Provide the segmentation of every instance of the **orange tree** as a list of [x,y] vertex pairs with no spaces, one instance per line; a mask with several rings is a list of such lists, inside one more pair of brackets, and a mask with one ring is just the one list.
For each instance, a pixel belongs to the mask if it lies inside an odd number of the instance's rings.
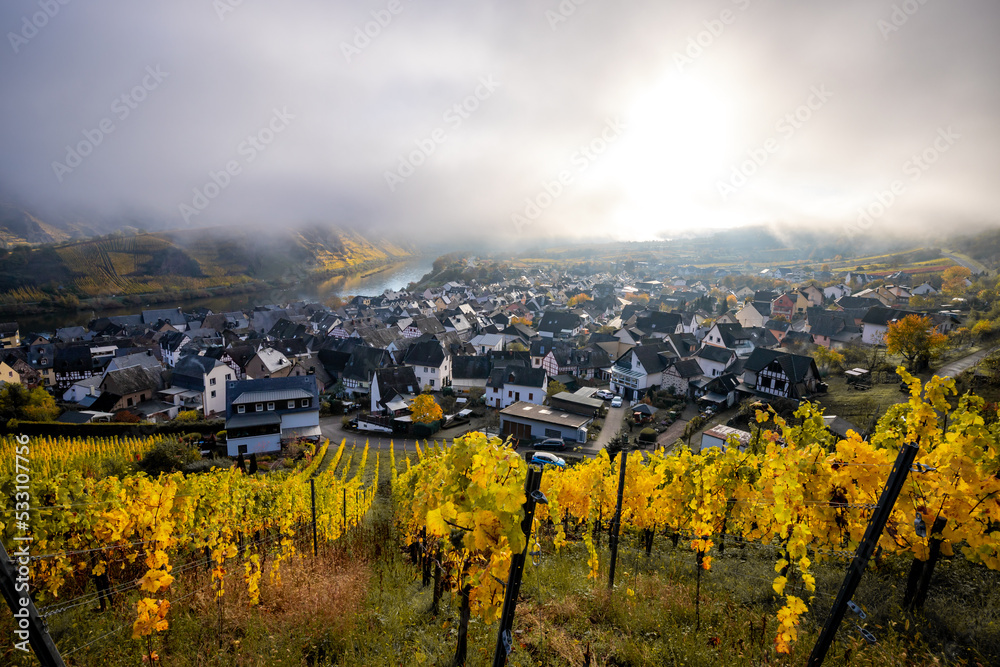
[[442,420],[443,415],[443,411],[430,394],[420,394],[413,402],[411,406],[413,422],[427,424]]
[[917,366],[926,364],[933,352],[947,343],[947,337],[943,334],[935,332],[932,322],[929,317],[912,314],[894,322],[889,323],[886,337],[887,353],[892,354],[899,354],[906,360],[909,370],[914,370]]

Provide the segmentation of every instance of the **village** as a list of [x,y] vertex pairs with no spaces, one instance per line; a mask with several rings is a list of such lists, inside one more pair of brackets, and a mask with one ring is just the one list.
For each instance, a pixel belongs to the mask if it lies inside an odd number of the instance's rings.
[[[943,299],[941,277],[915,285],[906,271],[887,276],[775,268],[748,274],[733,270],[630,264],[627,269],[579,275],[551,267],[491,269],[487,280],[450,281],[435,287],[357,296],[329,304],[298,302],[224,313],[174,308],[103,318],[48,334],[21,332],[15,322],[1,325],[4,349],[0,375],[5,382],[46,389],[59,401],[58,423],[209,421],[220,427],[219,454],[231,456],[273,453],[293,439],[355,435],[404,441],[482,430],[521,445],[573,450],[591,455],[613,444],[724,446],[731,436],[747,444],[749,405],[769,404],[790,414],[799,402],[832,396],[829,374],[837,371],[837,392],[860,395],[878,376],[895,391],[899,381],[884,356],[888,329],[908,316],[919,316],[932,335],[969,338],[960,299]],[[838,436],[871,430],[886,405],[870,407],[862,424],[827,410],[827,425]],[[971,271],[955,267],[949,289],[973,287]],[[418,396],[432,397],[415,409]],[[844,355],[861,361],[851,367]]]

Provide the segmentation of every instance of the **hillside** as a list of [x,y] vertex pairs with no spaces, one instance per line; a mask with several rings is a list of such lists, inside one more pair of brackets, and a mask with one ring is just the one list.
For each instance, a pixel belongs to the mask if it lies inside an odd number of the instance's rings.
[[27,303],[70,295],[80,298],[105,297],[230,287],[259,282],[273,284],[351,272],[409,256],[411,250],[384,239],[368,238],[356,232],[329,227],[312,226],[305,228],[253,229],[219,228],[131,234],[119,233],[80,241],[19,245],[8,251],[0,251],[0,300],[6,303]]

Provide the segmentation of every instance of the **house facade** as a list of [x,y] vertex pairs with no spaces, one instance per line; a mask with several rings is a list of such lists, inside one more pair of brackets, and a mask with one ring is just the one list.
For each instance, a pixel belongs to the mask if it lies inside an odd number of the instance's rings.
[[225,383],[226,407],[227,452],[229,456],[280,451],[282,441],[297,437],[316,438],[321,435],[319,424],[319,402],[316,384],[310,376],[297,377],[267,378],[238,381],[234,380]]

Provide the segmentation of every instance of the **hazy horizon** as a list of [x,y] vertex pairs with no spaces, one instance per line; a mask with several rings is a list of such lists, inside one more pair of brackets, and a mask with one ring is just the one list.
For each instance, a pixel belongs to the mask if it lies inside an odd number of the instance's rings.
[[997,226],[1000,197],[990,181],[1000,172],[997,79],[999,6],[983,0],[949,4],[927,0],[826,3],[820,6],[750,0],[722,0],[681,7],[641,1],[625,7],[584,0],[422,4],[399,0],[335,6],[310,0],[263,6],[235,0],[153,6],[115,1],[34,0],[4,3],[0,12],[7,43],[0,64],[4,87],[0,197],[66,219],[130,220],[158,229],[240,224],[281,225],[327,223],[416,241],[449,238],[460,244],[481,238],[510,243],[558,238],[644,240],[751,224],[819,230],[834,235],[927,233]]

